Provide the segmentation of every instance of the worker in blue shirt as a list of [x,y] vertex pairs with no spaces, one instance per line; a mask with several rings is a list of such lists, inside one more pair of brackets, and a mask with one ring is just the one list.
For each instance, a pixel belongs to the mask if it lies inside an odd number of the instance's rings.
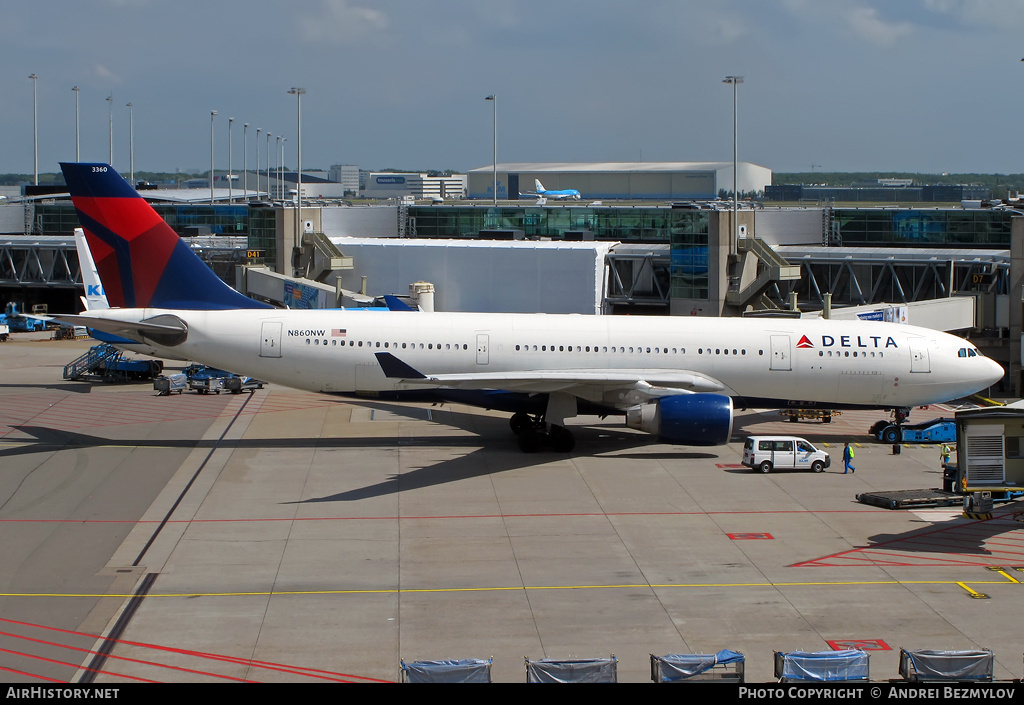
[[849,443],[847,442],[844,447],[843,453],[844,469],[844,475],[848,472],[855,472],[855,467],[851,464],[854,456],[854,452]]

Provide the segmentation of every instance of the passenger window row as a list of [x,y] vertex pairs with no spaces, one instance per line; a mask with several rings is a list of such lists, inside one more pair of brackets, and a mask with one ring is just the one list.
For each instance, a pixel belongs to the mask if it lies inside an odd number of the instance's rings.
[[[578,352],[611,353],[619,354],[624,353],[667,354],[685,354],[687,349],[674,347],[626,346],[580,346],[517,344],[514,349],[518,352]],[[745,349],[699,348],[698,355],[745,355],[748,353]]]
[[[858,351],[833,351],[819,351],[819,357],[852,357],[856,358],[858,355]],[[860,358],[876,357],[876,353],[873,351],[869,352],[863,351],[859,353]],[[877,356],[878,358],[884,357],[884,352],[878,351]]]
[[304,342],[308,345],[339,346],[394,349],[427,350],[468,350],[468,344],[434,343],[410,343],[361,341],[332,339],[306,338]]

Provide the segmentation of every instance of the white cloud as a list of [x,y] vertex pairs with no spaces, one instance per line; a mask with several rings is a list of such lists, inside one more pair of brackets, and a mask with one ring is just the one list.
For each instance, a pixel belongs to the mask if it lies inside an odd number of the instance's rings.
[[893,46],[901,39],[911,34],[914,26],[907,22],[886,22],[879,15],[878,11],[873,8],[865,7],[850,8],[845,14],[844,19],[848,27],[858,36],[874,44],[882,46]]
[[947,16],[964,25],[1017,30],[1024,24],[1024,0],[922,0],[924,8],[937,15]]
[[111,71],[105,66],[101,64],[97,64],[93,70],[94,75],[106,81],[110,81],[116,84],[122,82],[121,76]]
[[390,20],[386,14],[374,9],[353,5],[347,0],[321,0],[319,12],[308,9],[303,13],[298,22],[299,28],[306,40],[313,42],[322,42],[335,43],[360,39],[368,33],[384,31],[390,27]]

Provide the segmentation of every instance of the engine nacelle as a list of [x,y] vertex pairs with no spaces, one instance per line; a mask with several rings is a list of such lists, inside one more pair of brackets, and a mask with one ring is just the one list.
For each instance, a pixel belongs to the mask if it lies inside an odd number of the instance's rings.
[[659,436],[660,440],[669,443],[694,446],[707,446],[727,444],[731,438],[733,422],[733,407],[731,398],[721,394],[699,393],[661,397],[654,402],[633,407],[626,411],[626,426]]

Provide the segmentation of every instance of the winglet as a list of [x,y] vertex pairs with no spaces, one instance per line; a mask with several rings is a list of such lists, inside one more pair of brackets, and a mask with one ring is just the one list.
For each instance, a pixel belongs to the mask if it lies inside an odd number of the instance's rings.
[[390,353],[382,352],[374,353],[386,377],[390,378],[411,379],[425,379],[427,376],[416,370]]

